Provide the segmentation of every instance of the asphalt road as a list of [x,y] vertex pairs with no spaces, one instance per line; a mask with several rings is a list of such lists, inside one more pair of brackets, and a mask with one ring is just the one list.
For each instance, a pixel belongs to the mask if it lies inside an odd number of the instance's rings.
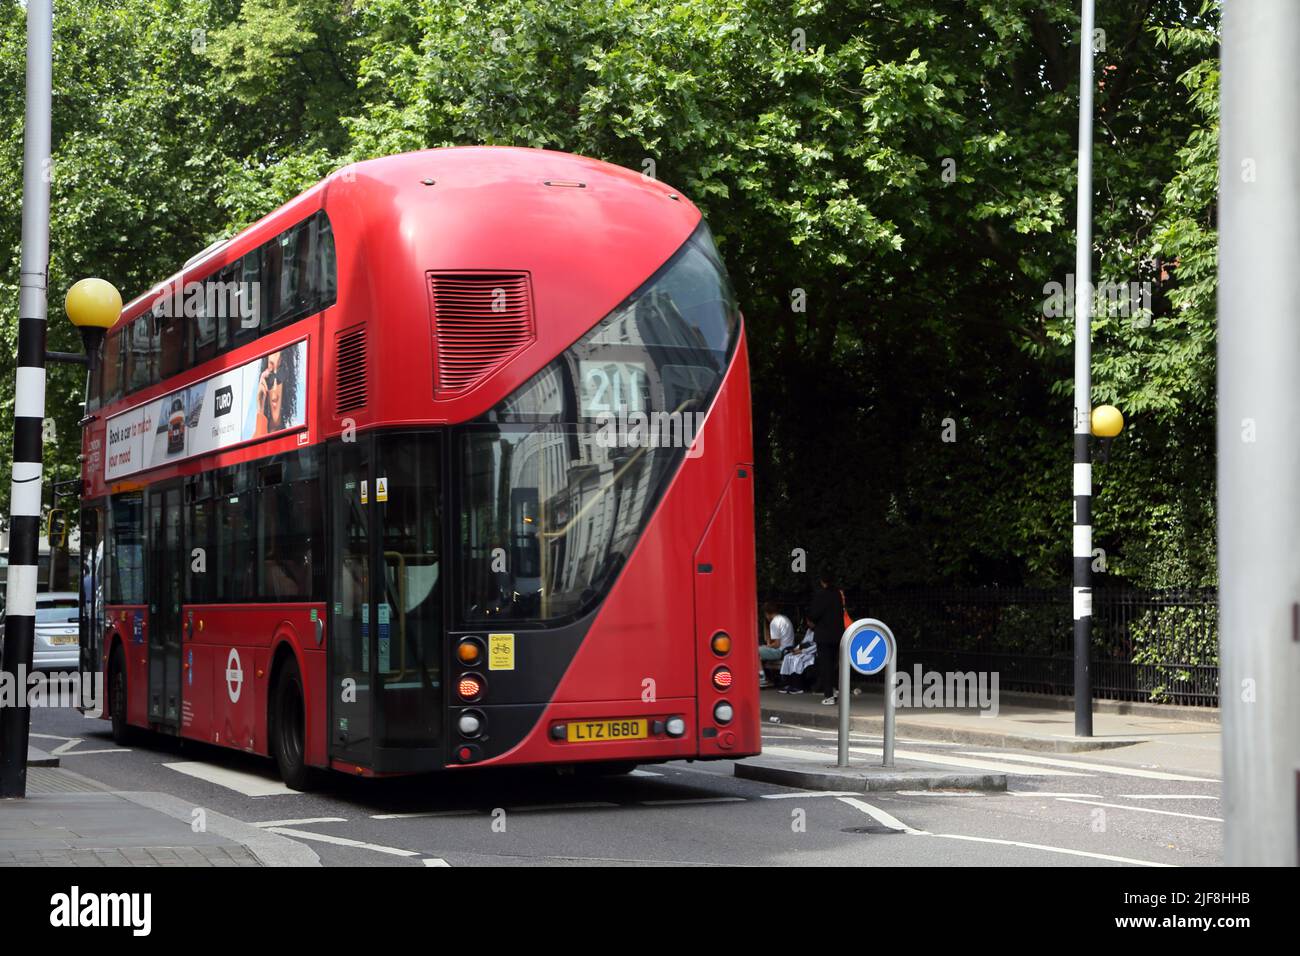
[[[116,790],[159,791],[308,844],[326,866],[555,865],[942,865],[946,866],[1215,865],[1221,861],[1220,782],[1172,768],[1122,764],[1122,752],[1062,755],[900,739],[898,745],[936,760],[1008,771],[1007,794],[938,792],[856,795],[807,791],[736,779],[729,763],[676,763],[644,767],[630,776],[593,778],[548,770],[462,772],[387,780],[364,780],[329,774],[322,789],[306,795],[284,789],[268,760],[193,742],[145,734],[126,751],[113,746],[106,723],[64,708],[33,710],[33,745],[59,753],[63,767]],[[769,724],[764,733],[764,748],[834,750],[832,732]],[[879,746],[878,738],[854,736],[854,744]]]

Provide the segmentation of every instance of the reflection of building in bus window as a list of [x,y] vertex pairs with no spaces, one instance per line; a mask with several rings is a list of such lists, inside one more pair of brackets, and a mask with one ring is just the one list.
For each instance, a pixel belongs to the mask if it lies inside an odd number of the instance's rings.
[[264,357],[261,361],[261,370],[258,383],[256,420],[254,437],[261,437],[295,425],[297,412],[298,352],[297,346],[291,346]]

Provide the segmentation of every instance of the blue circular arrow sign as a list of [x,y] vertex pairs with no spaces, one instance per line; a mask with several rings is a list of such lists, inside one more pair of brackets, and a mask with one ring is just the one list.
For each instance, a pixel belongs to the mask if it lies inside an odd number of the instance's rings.
[[850,664],[854,670],[861,674],[869,676],[878,673],[885,668],[888,661],[890,643],[880,631],[870,626],[864,626],[851,636],[848,650]]

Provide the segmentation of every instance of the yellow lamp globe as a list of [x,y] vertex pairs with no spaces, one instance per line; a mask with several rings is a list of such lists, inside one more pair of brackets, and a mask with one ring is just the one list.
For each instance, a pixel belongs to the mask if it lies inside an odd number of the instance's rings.
[[94,329],[107,330],[115,324],[120,316],[123,305],[120,293],[110,282],[97,278],[86,278],[78,281],[70,288],[65,298],[65,310],[71,322],[80,329]]
[[1104,439],[1115,438],[1121,431],[1124,424],[1122,413],[1115,407],[1111,405],[1102,405],[1093,409],[1091,417],[1091,427],[1094,435]]

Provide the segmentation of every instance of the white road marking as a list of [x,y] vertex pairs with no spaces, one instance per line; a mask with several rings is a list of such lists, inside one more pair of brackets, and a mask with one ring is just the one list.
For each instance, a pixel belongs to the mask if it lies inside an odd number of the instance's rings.
[[922,796],[945,797],[981,797],[986,795],[982,792],[965,790],[901,790],[895,792],[901,796]]
[[1101,860],[1151,867],[1173,867],[1175,864],[1169,864],[1052,846],[992,838],[950,834],[937,834],[927,834],[939,838],[1003,845],[1063,854]]
[[420,852],[368,843],[337,836],[321,834],[284,827],[270,827],[268,831],[295,838],[335,845],[358,848],[401,857],[409,857],[420,856]]
[[[1219,796],[1194,794],[1120,794],[1119,798],[1141,800],[1204,800],[1215,801],[1220,800]],[[1087,795],[1071,794],[1070,796],[1100,796],[1098,795]]]
[[868,815],[884,826],[897,831],[910,834],[922,834],[926,832],[913,829],[883,810],[855,797],[839,797],[840,802],[853,807]]
[[665,775],[662,773],[639,769],[635,769],[630,772],[629,776],[642,777],[661,777]]
[[33,738],[48,739],[64,741],[69,741],[79,739],[58,735],[31,732],[28,736]]
[[1097,801],[1068,798],[1060,798],[1062,802],[1066,802],[1082,804],[1154,814],[1163,815],[1214,822],[1224,822],[1221,818],[1162,810],[1146,807],[1134,807]]
[[517,806],[505,807],[506,812],[527,812],[561,810],[603,808],[618,807],[617,803],[600,801],[573,802]]
[[72,738],[50,751],[51,756],[59,756],[66,753],[78,744],[82,742],[83,738]]
[[[1026,768],[1016,764],[1008,764],[996,759],[971,760],[963,757],[943,755],[933,755],[914,751],[896,750],[894,755],[899,758],[944,766],[952,766],[980,770],[1034,776],[1091,776],[1086,773],[1038,768]],[[877,748],[850,747],[850,752],[878,756],[882,756],[882,751]],[[1001,755],[984,755],[993,759]]]
[[800,799],[853,796],[859,796],[861,791],[800,791],[795,793],[761,794],[760,798],[769,800],[782,799]]
[[1045,792],[1023,791],[1006,791],[1009,795],[1017,797],[1040,798],[1058,798],[1069,797],[1092,798],[1100,798],[1100,794],[1070,792]]
[[1114,862],[1153,867],[1170,867],[1174,865],[1053,846],[993,838],[952,834],[934,833],[909,827],[886,812],[861,800],[850,797],[842,797],[839,801],[854,807],[871,816],[883,825],[910,835],[929,836],[937,838],[1011,846]]
[[1093,762],[1015,754],[993,754],[982,752],[962,752],[974,757],[995,757],[999,759],[1037,763],[1049,766],[1071,767],[1113,774],[1161,780],[1206,783],[1221,783],[1219,779],[1183,775],[1160,771],[1115,766]]
[[[895,750],[896,757],[923,763],[1021,775],[1036,776],[1090,776],[1084,773],[1073,773],[1057,770],[1029,768],[997,762],[923,753],[909,750]],[[816,760],[829,766],[834,761],[835,755],[827,752],[785,747],[764,747],[764,753],[779,756],[786,756],[807,760]],[[883,754],[880,748],[849,747],[850,752],[878,757]]]
[[341,822],[347,822],[344,818],[332,817],[318,817],[314,818],[292,819],[271,821],[255,822],[251,825],[262,828],[266,828],[290,826],[315,824]]
[[439,858],[426,858],[421,862],[428,867],[450,867],[450,864],[443,859]]
[[447,810],[441,811],[409,812],[371,815],[371,819],[382,820],[405,819],[412,819],[477,815],[487,811],[475,810]]
[[127,753],[132,751],[128,748],[120,749],[100,749],[81,751],[70,751],[59,755],[61,756],[77,756],[116,753]]
[[163,764],[163,766],[207,782],[228,788],[247,796],[264,796],[294,794],[298,793],[281,782],[253,774],[229,769],[201,762],[180,762],[176,763]]
[[[896,743],[916,744],[929,746],[953,748],[967,745],[959,743],[918,738],[896,737]],[[838,731],[823,730],[818,728],[806,727],[790,724],[792,725],[772,725],[790,729],[797,729],[803,732],[821,734],[838,738]],[[882,740],[881,735],[872,735],[850,732],[850,741],[867,742],[873,742]]]
[[643,806],[669,806],[747,802],[747,798],[741,797],[712,797],[708,798],[693,798],[640,801]]

